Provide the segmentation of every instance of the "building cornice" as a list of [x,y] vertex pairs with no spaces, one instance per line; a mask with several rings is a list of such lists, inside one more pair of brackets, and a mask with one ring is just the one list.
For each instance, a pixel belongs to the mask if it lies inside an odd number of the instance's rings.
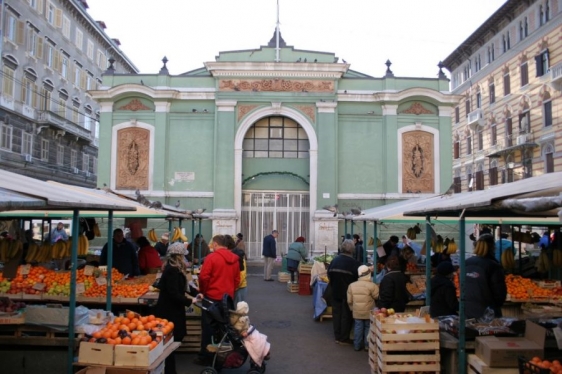
[[349,68],[350,64],[324,63],[285,63],[263,62],[207,62],[203,64],[213,77],[281,77],[304,78],[325,78],[340,79]]

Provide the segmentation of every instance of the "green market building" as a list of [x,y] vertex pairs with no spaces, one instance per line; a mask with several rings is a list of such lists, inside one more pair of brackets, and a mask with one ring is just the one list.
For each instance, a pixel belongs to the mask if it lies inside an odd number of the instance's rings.
[[100,103],[100,128],[98,184],[133,197],[138,188],[148,199],[188,209],[205,208],[208,215],[201,230],[206,238],[219,233],[227,234],[244,233],[249,258],[260,258],[262,238],[274,229],[279,230],[278,251],[281,255],[296,237],[304,236],[313,251],[336,251],[345,228],[340,217],[322,207],[338,204],[339,213],[370,208],[401,200],[446,191],[452,180],[452,150],[451,115],[460,98],[449,93],[449,81],[440,69],[436,78],[395,78],[388,61],[385,77],[377,78],[353,70],[332,53],[300,50],[288,45],[275,33],[270,42],[258,49],[220,52],[215,61],[205,63],[202,68],[172,77],[167,70],[166,61],[158,74],[119,74],[111,65],[103,77],[102,87],[89,93]]

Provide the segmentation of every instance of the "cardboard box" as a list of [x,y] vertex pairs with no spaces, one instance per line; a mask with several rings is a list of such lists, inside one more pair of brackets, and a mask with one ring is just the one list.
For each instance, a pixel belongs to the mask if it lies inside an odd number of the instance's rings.
[[78,362],[82,363],[91,364],[107,365],[109,366],[113,365],[114,361],[114,346],[109,344],[103,344],[87,342],[80,342]]
[[24,324],[25,322],[25,314],[21,312],[16,312],[18,313],[0,313],[0,325],[5,324]]
[[144,346],[124,345],[115,345],[114,366],[146,367],[149,367],[163,352],[163,342],[161,341],[152,351],[148,345]]
[[151,371],[145,370],[134,369],[130,369],[111,367],[87,367],[80,370],[76,374],[164,374],[164,361],[158,367]]
[[518,367],[518,356],[523,355],[530,357],[536,356],[543,357],[546,333],[546,329],[532,322],[527,321],[525,333],[525,337],[499,337],[493,336],[477,337],[475,343],[475,353],[484,363],[490,367]]

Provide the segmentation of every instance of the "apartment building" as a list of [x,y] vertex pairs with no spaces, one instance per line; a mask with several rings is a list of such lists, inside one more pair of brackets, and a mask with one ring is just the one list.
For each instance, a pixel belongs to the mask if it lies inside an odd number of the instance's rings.
[[134,74],[138,72],[135,66],[119,48],[119,40],[110,38],[105,32],[105,24],[91,18],[87,11],[88,7],[86,0],[13,0],[2,2],[0,24],[3,32],[1,43],[2,67],[0,101],[0,168],[27,175],[44,180],[52,180],[90,187],[96,187],[99,135],[99,106],[87,92],[98,88],[102,81],[102,74],[109,68],[116,72]]
[[462,97],[454,110],[452,128],[453,140],[453,173],[456,192],[484,189],[494,185],[562,170],[562,141],[560,112],[562,108],[562,0],[508,0],[453,52],[442,62],[451,73],[451,92]]

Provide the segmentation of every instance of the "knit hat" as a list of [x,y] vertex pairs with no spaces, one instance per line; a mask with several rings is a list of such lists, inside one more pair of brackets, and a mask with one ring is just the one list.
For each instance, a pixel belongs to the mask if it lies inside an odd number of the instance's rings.
[[444,275],[448,275],[454,272],[455,270],[451,262],[447,261],[443,261],[437,266],[437,270],[438,274]]
[[306,240],[304,237],[300,236],[294,241],[304,243]]
[[163,233],[161,236],[161,239],[165,240],[169,240],[169,233],[165,232],[167,233]]
[[243,239],[243,234],[241,233],[239,233],[235,236],[239,239]]
[[170,255],[177,254],[184,255],[184,256],[188,254],[188,252],[185,247],[184,243],[178,242],[176,242],[169,245],[167,250],[167,254]]
[[359,278],[361,278],[365,276],[369,276],[370,274],[370,268],[365,265],[361,265],[358,269],[358,274]]

